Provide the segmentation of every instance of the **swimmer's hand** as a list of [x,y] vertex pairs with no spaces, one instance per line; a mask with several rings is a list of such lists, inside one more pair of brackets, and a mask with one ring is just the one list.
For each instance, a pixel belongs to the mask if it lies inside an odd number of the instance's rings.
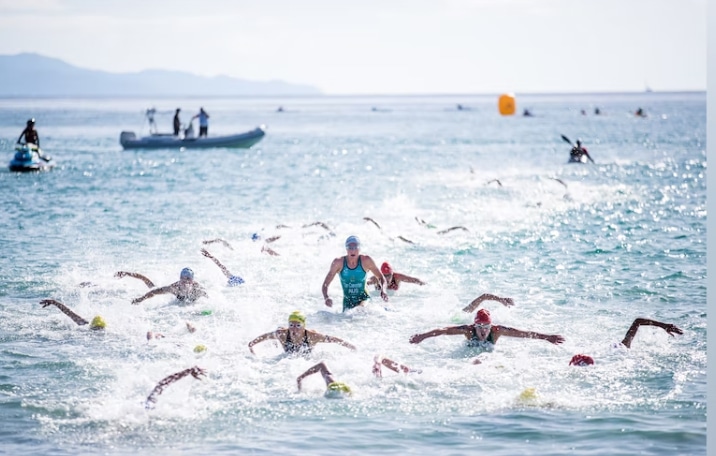
[[559,344],[563,343],[565,339],[562,336],[558,335],[550,335],[545,339],[548,341],[554,344]]
[[329,297],[327,298],[325,298],[325,304],[327,307],[331,307],[333,306],[333,302],[331,298]]
[[416,335],[411,336],[409,340],[409,342],[413,344],[417,344],[423,341],[425,337],[423,335],[419,334],[414,334]]
[[381,297],[386,303],[389,299],[387,293],[383,290],[381,288],[380,295]]

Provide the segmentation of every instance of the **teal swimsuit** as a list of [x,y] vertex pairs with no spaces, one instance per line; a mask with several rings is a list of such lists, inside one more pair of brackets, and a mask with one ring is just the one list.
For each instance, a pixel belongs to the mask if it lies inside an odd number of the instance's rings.
[[344,256],[343,267],[339,273],[344,296],[343,301],[343,311],[354,308],[359,305],[364,301],[370,298],[365,289],[367,272],[362,267],[360,255],[355,269],[350,269],[347,264],[347,257]]

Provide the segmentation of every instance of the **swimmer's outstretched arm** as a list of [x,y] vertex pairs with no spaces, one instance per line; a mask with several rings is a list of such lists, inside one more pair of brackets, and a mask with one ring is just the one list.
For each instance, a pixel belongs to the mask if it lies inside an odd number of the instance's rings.
[[263,246],[262,247],[261,252],[265,252],[272,256],[279,256],[281,255],[269,247],[265,245]]
[[170,286],[161,287],[150,291],[144,295],[140,297],[136,298],[131,301],[132,304],[138,304],[147,299],[159,294],[173,294],[173,288],[170,284]]
[[410,240],[405,238],[402,236],[398,236],[397,238],[407,243],[414,244],[414,242]]
[[226,241],[222,239],[218,238],[210,240],[204,240],[202,243],[206,245],[214,243],[220,243],[231,250],[233,250],[232,246]]
[[157,401],[157,397],[162,393],[164,388],[170,384],[175,382],[188,375],[191,375],[198,380],[202,380],[198,376],[205,376],[207,371],[197,366],[172,374],[166,377],[157,384],[146,400],[145,408],[150,409]]
[[369,217],[363,217],[363,220],[366,221],[373,223],[379,230],[382,230],[381,226],[373,219]]
[[90,323],[84,319],[65,306],[65,305],[58,301],[53,299],[47,299],[39,301],[43,308],[44,308],[50,305],[54,305],[61,311],[72,319],[76,324],[81,325],[85,325]]
[[445,234],[451,231],[458,230],[462,230],[468,232],[470,231],[465,227],[461,226],[455,226],[444,230],[438,231],[437,234]]
[[507,327],[503,326],[496,326],[497,332],[500,336],[505,336],[521,338],[537,339],[546,340],[553,344],[559,344],[563,343],[565,339],[560,335],[549,335],[536,332],[532,331],[525,331]]
[[285,329],[278,329],[278,330],[268,333],[259,336],[249,342],[248,346],[251,353],[254,354],[253,346],[257,344],[266,340],[273,339],[279,339],[280,332],[285,332]]
[[487,300],[491,300],[499,302],[509,307],[515,304],[512,298],[504,298],[488,293],[484,293],[470,303],[469,305],[462,309],[465,312],[471,312],[475,310],[483,301]]
[[326,230],[330,232],[331,230],[329,226],[323,222],[319,221],[317,221],[310,224],[303,225],[302,228],[307,228],[313,226],[320,226]]
[[425,282],[417,278],[409,276],[405,274],[395,272],[394,275],[396,279],[397,280],[410,283],[414,283],[420,285],[425,285]]
[[114,274],[114,277],[121,278],[126,276],[135,278],[141,280],[146,284],[148,288],[153,288],[155,285],[150,279],[143,275],[138,273],[122,271],[119,271]]
[[372,371],[375,376],[382,379],[382,371],[381,366],[384,366],[392,370],[397,373],[403,372],[407,374],[412,372],[421,373],[422,371],[409,368],[409,367],[398,363],[390,359],[386,358],[381,355],[376,355],[374,358],[374,363]]
[[325,335],[317,333],[313,333],[312,335],[318,339],[317,341],[328,343],[335,343],[350,349],[354,351],[358,349],[355,346],[348,342],[337,337],[333,336]]
[[297,386],[299,391],[301,391],[302,381],[304,378],[315,373],[320,372],[327,386],[331,383],[335,382],[333,375],[323,361],[313,366],[297,377]]
[[444,335],[462,335],[469,334],[470,330],[469,325],[461,325],[435,329],[424,333],[414,335],[410,337],[409,342],[415,344],[419,343],[428,338]]
[[636,318],[632,324],[621,343],[628,348],[629,348],[640,326],[656,326],[660,327],[673,337],[674,334],[683,334],[683,331],[679,328],[672,324],[660,322],[659,321],[643,318]]
[[210,253],[205,249],[201,249],[201,251],[202,255],[212,260],[221,270],[225,276],[229,279],[233,276],[229,270],[217,259]]

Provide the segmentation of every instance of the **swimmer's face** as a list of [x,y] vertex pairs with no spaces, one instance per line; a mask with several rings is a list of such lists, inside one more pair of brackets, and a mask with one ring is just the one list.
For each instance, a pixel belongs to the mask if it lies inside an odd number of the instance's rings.
[[346,248],[347,252],[349,256],[357,256],[359,253],[359,246],[354,243],[350,243]]
[[290,321],[288,325],[288,328],[291,333],[300,333],[304,330],[304,326],[302,323],[294,321]]
[[476,332],[477,335],[479,339],[484,340],[486,339],[490,332],[491,328],[491,324],[475,324]]

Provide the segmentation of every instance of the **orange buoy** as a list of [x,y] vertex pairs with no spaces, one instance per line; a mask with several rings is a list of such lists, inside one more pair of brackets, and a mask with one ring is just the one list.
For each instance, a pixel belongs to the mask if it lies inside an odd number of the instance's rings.
[[513,94],[504,94],[499,97],[498,104],[500,114],[504,116],[509,115],[514,115],[516,110],[515,98]]

